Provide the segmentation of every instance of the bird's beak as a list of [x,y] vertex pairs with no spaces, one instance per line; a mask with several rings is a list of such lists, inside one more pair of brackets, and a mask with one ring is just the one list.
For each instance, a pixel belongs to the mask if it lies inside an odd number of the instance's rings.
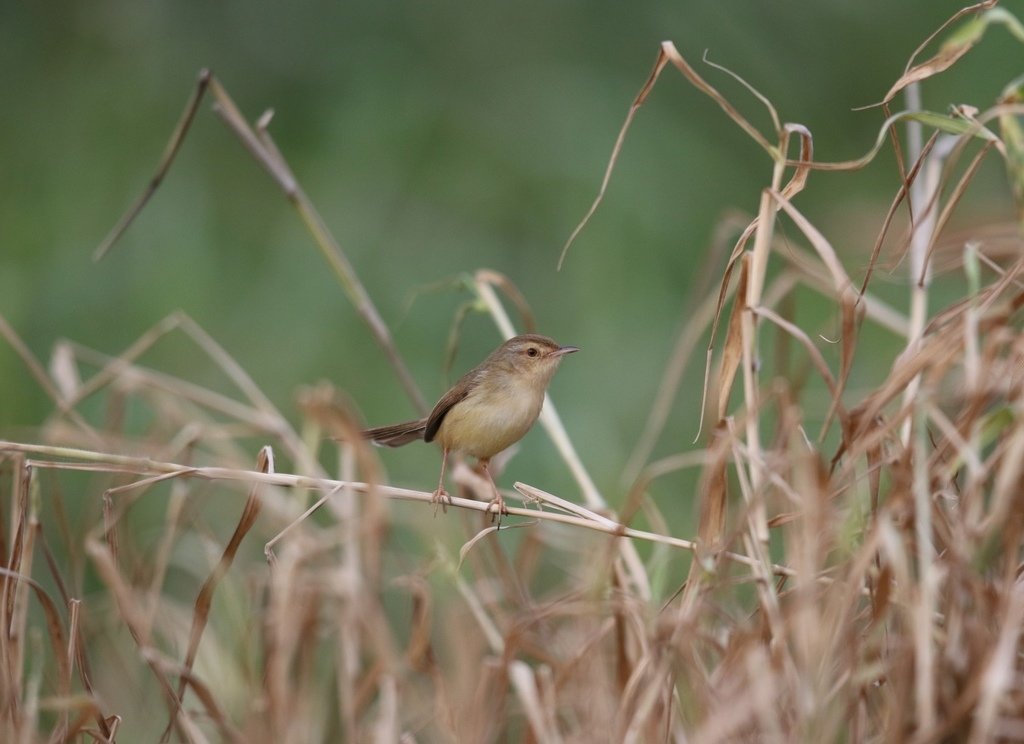
[[552,351],[552,356],[558,357],[567,354],[573,353],[579,351],[579,347],[569,346],[563,346],[553,352]]

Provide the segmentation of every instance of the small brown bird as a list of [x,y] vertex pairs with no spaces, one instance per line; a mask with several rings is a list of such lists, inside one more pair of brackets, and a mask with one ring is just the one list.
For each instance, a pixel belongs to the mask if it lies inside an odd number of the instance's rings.
[[440,478],[432,500],[435,506],[452,500],[444,488],[444,477],[449,452],[461,452],[477,458],[492,487],[495,496],[488,506],[495,505],[497,514],[507,513],[504,501],[489,471],[490,459],[522,438],[536,421],[542,408],[546,389],[563,356],[578,351],[577,347],[560,345],[545,336],[527,334],[513,337],[500,346],[479,365],[463,376],[437,403],[427,418],[365,430],[362,436],[382,446],[396,447],[421,439],[427,442],[439,440],[443,452]]

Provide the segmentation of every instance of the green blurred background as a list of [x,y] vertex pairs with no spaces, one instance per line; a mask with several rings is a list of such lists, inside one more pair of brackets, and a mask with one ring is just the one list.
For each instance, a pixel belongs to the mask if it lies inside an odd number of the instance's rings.
[[[272,133],[306,191],[346,250],[429,400],[444,391],[443,348],[454,313],[470,296],[443,283],[484,266],[505,273],[530,300],[541,331],[584,349],[564,364],[551,390],[585,463],[614,504],[619,498],[619,476],[642,427],[718,222],[728,210],[756,211],[759,190],[770,180],[771,162],[712,102],[668,69],[630,132],[604,204],[556,273],[558,251],[596,194],[616,134],[664,39],[671,39],[694,66],[767,132],[764,110],[729,78],[699,62],[702,53],[737,72],[773,101],[784,120],[802,123],[814,132],[818,160],[859,157],[874,143],[882,117],[878,110],[851,111],[879,100],[901,72],[912,50],[962,4],[957,0],[824,0],[675,2],[337,3],[304,0],[292,3],[3,3],[0,7],[0,312],[41,358],[63,337],[115,355],[160,319],[181,308],[222,343],[292,419],[296,387],[326,378],[348,392],[372,424],[414,415],[392,372],[281,193],[213,113],[208,99],[164,186],[108,258],[93,264],[90,254],[148,180],[201,67],[211,67],[249,118],[275,108]],[[857,280],[897,183],[893,159],[885,156],[856,174],[815,174],[796,204],[831,238]],[[1020,68],[1020,47],[999,29],[954,69],[923,87],[925,106],[942,111],[952,102],[987,107]],[[0,342],[0,436],[27,439],[53,408],[8,346]],[[503,480],[523,479],[573,498],[565,469],[535,431]],[[689,449],[697,428],[703,353],[690,371],[656,455]],[[142,361],[202,384],[224,387],[212,364],[181,340],[165,343]],[[1004,174],[990,164],[960,211],[964,225],[1009,217]],[[386,459],[395,481],[427,489],[436,475],[436,452],[420,448]],[[469,319],[452,376],[474,364],[499,341],[489,318]]]

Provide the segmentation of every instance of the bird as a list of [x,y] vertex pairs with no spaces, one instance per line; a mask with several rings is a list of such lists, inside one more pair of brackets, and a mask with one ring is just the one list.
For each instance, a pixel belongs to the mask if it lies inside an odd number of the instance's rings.
[[464,375],[443,395],[426,418],[366,429],[361,436],[379,446],[396,447],[420,440],[427,442],[437,441],[442,449],[441,474],[431,500],[436,515],[438,504],[445,510],[452,500],[443,486],[449,454],[457,452],[476,457],[495,494],[487,509],[494,518],[509,513],[488,467],[492,458],[518,441],[528,432],[540,414],[547,387],[565,355],[579,351],[577,347],[560,345],[550,338],[536,334],[522,334],[508,339],[482,362]]

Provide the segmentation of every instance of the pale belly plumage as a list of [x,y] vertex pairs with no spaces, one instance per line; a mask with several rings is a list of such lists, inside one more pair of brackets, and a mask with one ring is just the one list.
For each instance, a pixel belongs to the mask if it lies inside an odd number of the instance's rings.
[[506,387],[499,390],[491,388],[486,391],[478,388],[452,408],[445,417],[438,431],[437,438],[446,449],[462,452],[481,459],[489,459],[521,439],[537,419],[544,401],[543,388],[539,394],[527,385]]

